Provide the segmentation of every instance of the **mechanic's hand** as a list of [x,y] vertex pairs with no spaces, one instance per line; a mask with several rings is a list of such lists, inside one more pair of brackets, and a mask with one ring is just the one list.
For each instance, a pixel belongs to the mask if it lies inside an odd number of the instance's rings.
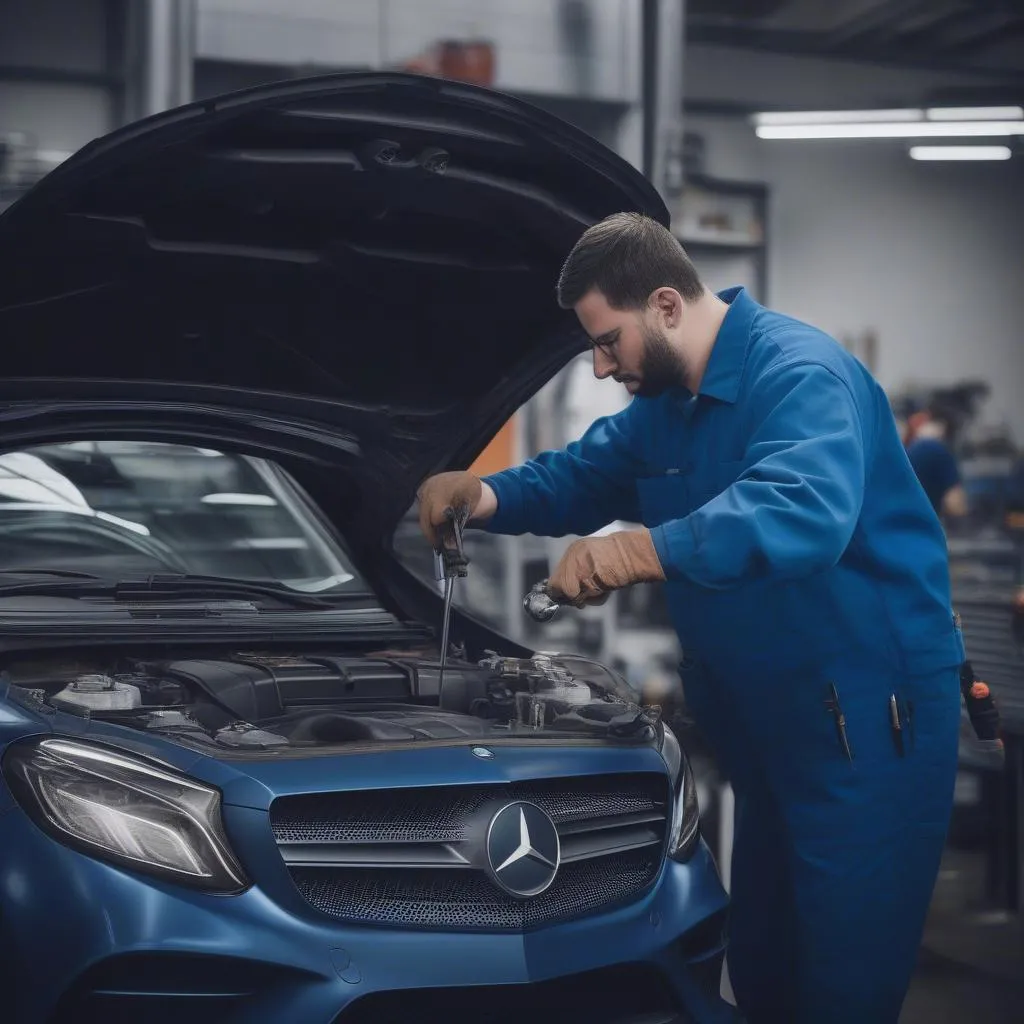
[[604,602],[613,590],[641,582],[663,582],[666,578],[649,532],[646,528],[636,530],[620,531],[605,536],[587,538],[575,541],[566,551],[548,581],[548,589],[556,600],[579,607]]
[[468,472],[457,471],[438,474],[428,478],[422,485],[418,493],[420,526],[425,536],[435,550],[439,550],[441,545],[440,528],[446,524],[448,510],[468,509],[471,518],[483,496],[483,485],[478,477]]

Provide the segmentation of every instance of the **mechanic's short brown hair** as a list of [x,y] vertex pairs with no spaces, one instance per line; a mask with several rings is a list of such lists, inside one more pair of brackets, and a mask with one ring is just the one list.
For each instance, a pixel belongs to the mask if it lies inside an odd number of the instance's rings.
[[693,264],[680,243],[670,231],[653,219],[639,213],[623,212],[610,215],[587,229],[575,245],[564,263],[558,282],[558,302],[563,309],[570,309],[593,289],[599,290],[613,309],[642,309],[654,291],[662,287],[672,287],[687,301],[697,301],[706,291]]

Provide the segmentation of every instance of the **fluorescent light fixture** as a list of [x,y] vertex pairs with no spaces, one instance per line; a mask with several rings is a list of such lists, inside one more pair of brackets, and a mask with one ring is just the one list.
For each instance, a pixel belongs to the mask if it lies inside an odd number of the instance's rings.
[[921,121],[923,112],[919,109],[890,109],[886,110],[780,112],[759,113],[752,116],[755,125],[800,125]]
[[851,111],[820,111],[768,112],[755,114],[752,118],[757,136],[763,139],[776,140],[868,139],[990,137],[1024,135],[1024,107],[1007,105],[986,107],[937,107],[924,109],[904,108]]
[[1017,120],[1024,119],[1024,108],[1017,106],[967,107],[930,108],[925,111],[926,117],[930,120],[942,121],[965,120],[985,121],[998,120]]
[[933,137],[990,137],[1024,135],[1024,120],[1018,121],[929,121],[874,123],[836,123],[789,125],[760,125],[755,129],[757,136],[763,139],[782,140],[866,139]]
[[856,110],[763,112],[754,114],[751,119],[755,125],[762,126],[913,122],[928,121],[985,121],[1024,120],[1024,107],[1008,106],[907,108]]
[[1011,151],[1009,147],[1003,146],[912,146],[909,151],[910,158],[921,161],[1002,161],[1011,159]]

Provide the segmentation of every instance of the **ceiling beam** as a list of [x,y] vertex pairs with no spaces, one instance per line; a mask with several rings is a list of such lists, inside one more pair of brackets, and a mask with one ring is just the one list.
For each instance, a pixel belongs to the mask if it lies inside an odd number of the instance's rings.
[[972,32],[966,32],[949,40],[943,47],[944,52],[955,54],[979,50],[998,42],[1024,34],[1024,17],[1017,15],[1004,15],[1000,17],[991,19],[981,25],[974,24]]
[[889,38],[901,21],[922,11],[931,13],[941,6],[938,0],[882,0],[869,8],[852,17],[832,30],[821,34],[823,48],[833,52],[845,51],[869,39]]
[[851,62],[899,69],[928,71],[969,76],[990,82],[1024,87],[1024,68],[1005,68],[977,65],[954,59],[947,59],[938,54],[913,54],[904,47],[868,47],[847,50],[840,54],[823,52],[821,38],[817,33],[787,30],[690,25],[687,29],[687,44],[715,46],[790,56],[814,57],[831,60],[839,59]]

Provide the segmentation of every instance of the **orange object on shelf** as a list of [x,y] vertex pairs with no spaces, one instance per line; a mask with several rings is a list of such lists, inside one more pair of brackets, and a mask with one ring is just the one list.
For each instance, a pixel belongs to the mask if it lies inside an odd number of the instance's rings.
[[483,86],[493,85],[495,73],[495,54],[493,44],[479,40],[444,40],[439,43],[439,62],[441,75],[446,78]]
[[492,43],[480,40],[442,40],[425,51],[402,62],[400,66],[403,70],[415,73],[442,77],[450,80],[483,86],[493,86],[495,78],[495,49]]
[[470,468],[470,472],[480,476],[485,476],[509,468],[515,464],[515,415],[501,428]]

